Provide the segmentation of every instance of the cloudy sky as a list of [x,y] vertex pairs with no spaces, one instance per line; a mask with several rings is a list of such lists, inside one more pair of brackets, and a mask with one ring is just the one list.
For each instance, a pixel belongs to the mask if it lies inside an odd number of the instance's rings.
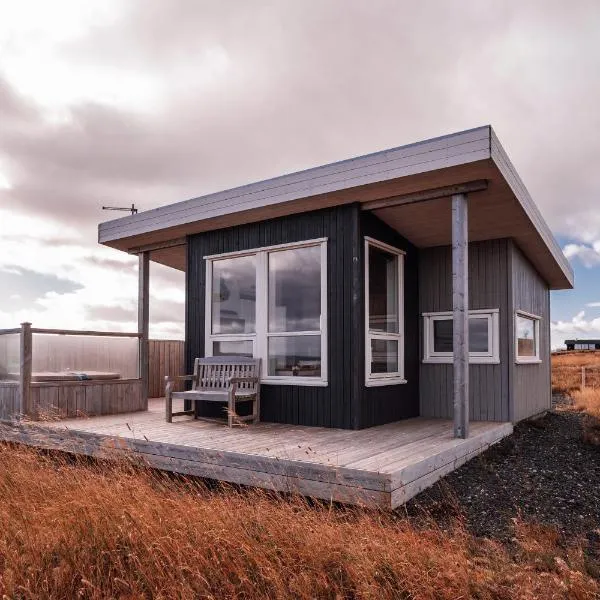
[[[136,261],[122,253],[96,245],[97,223],[116,215],[102,212],[102,204],[125,206],[133,202],[143,210],[279,174],[485,124],[491,123],[576,270],[577,290],[552,294],[553,344],[558,346],[566,336],[600,335],[600,2],[594,0],[551,1],[445,0],[294,1],[78,0],[0,0],[0,327],[11,327],[26,319],[40,326],[135,330]],[[183,331],[183,276],[172,269],[152,267],[151,335],[181,338]]]

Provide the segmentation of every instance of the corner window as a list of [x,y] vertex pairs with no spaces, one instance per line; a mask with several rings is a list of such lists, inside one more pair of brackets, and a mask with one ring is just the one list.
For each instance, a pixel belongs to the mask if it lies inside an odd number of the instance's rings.
[[536,363],[540,362],[539,331],[540,317],[519,311],[515,316],[515,338],[516,362],[521,363]]
[[[485,309],[487,310],[469,310],[469,362],[474,364],[499,363],[499,309]],[[440,312],[436,313],[424,313],[424,362],[435,363],[451,363],[453,359],[453,317],[452,312]]]
[[365,238],[365,374],[366,385],[385,385],[404,382],[404,334],[403,311],[403,261],[404,255],[402,251],[372,239]]
[[306,242],[270,247],[239,253],[207,257],[206,341],[205,346],[206,356],[232,355],[261,357],[262,361],[262,381],[266,383],[327,385],[327,307],[326,276],[327,240],[313,240]]

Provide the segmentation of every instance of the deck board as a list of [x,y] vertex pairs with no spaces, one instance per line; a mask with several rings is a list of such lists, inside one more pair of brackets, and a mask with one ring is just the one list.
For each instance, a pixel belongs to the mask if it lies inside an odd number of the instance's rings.
[[0,439],[101,457],[112,452],[132,454],[154,467],[181,473],[288,492],[292,491],[324,499],[394,508],[457,467],[512,432],[512,424],[493,422],[473,422],[468,440],[453,439],[451,420],[416,418],[357,431],[264,423],[230,429],[220,424],[198,420],[191,417],[179,417],[169,424],[164,421],[163,400],[151,400],[148,411],[20,425],[0,425]]

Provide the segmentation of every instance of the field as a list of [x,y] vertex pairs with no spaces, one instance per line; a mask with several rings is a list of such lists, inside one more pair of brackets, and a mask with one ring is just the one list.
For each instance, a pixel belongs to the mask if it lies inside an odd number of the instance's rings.
[[243,492],[229,488],[209,490],[201,483],[171,477],[126,465],[72,461],[10,446],[0,446],[0,598],[391,598],[591,598],[600,593],[600,584],[587,573],[582,547],[574,540],[565,543],[553,529],[516,522],[511,546],[469,535],[459,521],[446,532],[432,523],[416,525],[397,515],[322,505],[311,505],[297,498],[279,498],[263,492]]
[[[583,381],[587,387],[600,388],[600,352],[578,351],[580,352],[568,352],[556,353],[552,355],[552,388],[554,393],[562,393],[569,394],[574,391],[581,389]],[[582,371],[584,375],[582,380]]]
[[[428,512],[400,511],[388,513],[310,502],[300,498],[224,486],[208,487],[201,481],[174,477],[125,462],[98,462],[0,444],[0,599],[141,598],[302,598],[499,599],[593,599],[600,595],[600,533],[544,525],[543,521],[526,521],[518,509],[508,507],[508,535],[476,536],[465,512],[448,510],[459,501],[449,488],[439,507],[449,518],[432,518]],[[508,439],[494,460],[476,459],[451,476],[472,494],[476,515],[500,512],[498,492],[512,483],[515,506],[525,501],[532,509],[526,515],[542,514],[531,505],[546,494],[548,508],[561,515],[560,502],[585,496],[579,491],[570,496],[564,479],[574,468],[556,470],[563,478],[552,483],[544,469],[567,461],[549,458],[520,471],[498,468],[508,479],[494,484],[494,466],[505,451],[511,464],[541,455],[542,424],[522,426],[512,456]],[[572,394],[574,404],[562,416],[574,419],[600,417],[600,388],[581,388],[581,364],[600,366],[600,357],[568,354],[553,357],[555,389]],[[547,445],[552,452],[560,452],[553,433]],[[583,507],[565,508],[574,518],[583,513]],[[591,491],[597,487],[590,475],[584,478]],[[488,500],[481,489],[489,484]],[[572,476],[573,487],[582,479]],[[570,373],[579,371],[579,382]]]

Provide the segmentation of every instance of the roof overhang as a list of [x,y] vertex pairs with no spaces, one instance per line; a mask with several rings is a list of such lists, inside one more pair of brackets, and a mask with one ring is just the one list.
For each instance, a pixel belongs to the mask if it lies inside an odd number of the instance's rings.
[[573,288],[573,270],[489,125],[471,130],[347,160],[196,198],[99,224],[99,243],[129,252],[151,251],[151,259],[185,271],[185,241],[187,235],[348,203],[360,202],[364,209],[370,210],[418,247],[428,247],[451,244],[449,193],[463,186],[480,186],[469,191],[469,240],[476,241],[509,237],[513,239],[552,289]]

